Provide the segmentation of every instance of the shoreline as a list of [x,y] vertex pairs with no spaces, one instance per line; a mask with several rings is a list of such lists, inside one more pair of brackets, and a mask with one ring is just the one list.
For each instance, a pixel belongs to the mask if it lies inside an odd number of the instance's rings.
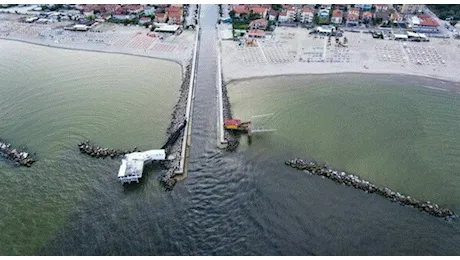
[[[455,83],[456,89],[460,89],[460,74],[456,71],[460,70],[460,41],[452,39],[448,40],[435,38],[426,43],[404,42],[389,40],[378,40],[371,38],[369,34],[345,32],[343,41],[347,38],[348,44],[346,48],[340,45],[331,43],[331,38],[312,36],[309,30],[298,28],[277,27],[271,36],[257,40],[256,44],[252,44],[227,40],[222,41],[222,53],[227,54],[221,58],[224,77],[224,82],[229,83],[233,81],[276,76],[285,76],[337,74],[359,73],[364,74],[403,75],[435,79]],[[229,31],[228,26],[221,26],[221,31]],[[340,37],[335,40],[340,42]]]
[[[150,53],[150,55],[144,55],[139,53],[135,53],[135,50],[131,51],[117,51],[112,48],[100,49],[106,46],[103,45],[99,46],[93,46],[89,45],[84,47],[80,46],[70,46],[65,44],[51,43],[49,41],[37,39],[26,39],[6,37],[2,35],[0,38],[2,40],[13,42],[18,42],[43,47],[53,48],[74,51],[78,51],[110,54],[123,55],[141,58],[149,58],[174,63],[180,66],[180,72],[181,84],[179,87],[179,95],[172,109],[170,116],[170,122],[167,127],[165,133],[166,137],[170,136],[172,132],[176,130],[177,126],[181,124],[185,117],[185,108],[190,81],[190,77],[192,62],[192,53],[185,58],[178,57],[176,53],[171,53],[172,58],[165,57],[160,53]],[[174,173],[179,166],[182,155],[181,147],[182,147],[183,140],[182,136],[186,136],[185,130],[181,135],[180,141],[175,142],[171,147],[168,147],[169,154],[174,156],[173,160],[165,162],[165,166],[167,167],[166,176],[169,172],[170,177],[175,178],[177,174]],[[175,180],[173,186],[177,180]]]
[[[457,85],[456,88],[460,89],[460,79],[452,79],[440,76],[429,75],[425,75],[407,72],[401,72],[395,73],[382,71],[378,72],[372,71],[332,71],[330,72],[305,72],[307,73],[300,72],[296,72],[288,73],[290,72],[274,73],[260,73],[260,75],[244,75],[239,77],[235,77],[231,78],[227,76],[223,81],[223,84],[227,85],[231,84],[235,82],[239,82],[248,80],[261,79],[272,78],[276,77],[299,76],[306,76],[321,75],[325,76],[329,75],[344,74],[357,75],[361,74],[366,75],[376,75],[391,76],[395,75],[399,76],[403,76],[420,77],[426,79],[436,80],[440,80],[447,83],[454,83]],[[440,89],[444,91],[448,89],[446,89]]]
[[3,36],[0,36],[0,40],[10,41],[23,43],[37,46],[53,48],[62,49],[64,50],[81,51],[99,53],[111,54],[124,55],[142,58],[147,58],[160,60],[164,61],[171,62],[178,64],[181,68],[181,78],[183,78],[187,64],[187,62],[180,59],[169,58],[157,56],[145,55],[135,53],[116,51],[104,50],[100,50],[92,48],[86,48],[66,46],[60,46],[52,44],[48,44],[44,42],[41,42],[33,40],[27,40],[23,39],[11,38]]

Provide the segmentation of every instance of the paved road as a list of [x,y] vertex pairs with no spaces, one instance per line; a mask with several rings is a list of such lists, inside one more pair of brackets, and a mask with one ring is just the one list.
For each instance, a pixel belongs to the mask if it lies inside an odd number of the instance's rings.
[[200,42],[197,56],[196,81],[193,107],[190,156],[190,165],[199,165],[206,161],[207,157],[215,153],[217,136],[217,116],[218,110],[216,81],[217,83],[217,31],[216,26],[219,14],[217,5],[201,5],[200,22],[199,21],[200,31]]

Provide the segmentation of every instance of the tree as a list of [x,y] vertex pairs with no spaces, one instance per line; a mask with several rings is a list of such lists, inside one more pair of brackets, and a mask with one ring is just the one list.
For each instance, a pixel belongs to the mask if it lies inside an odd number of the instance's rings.
[[373,25],[377,25],[376,26],[380,25],[383,21],[383,19],[381,18],[373,18]]
[[235,16],[235,11],[233,10],[232,9],[229,13],[230,17],[233,19]]
[[261,15],[257,13],[254,13],[253,10],[251,10],[248,18],[251,22],[252,21],[258,19],[262,18],[261,17]]
[[271,6],[271,10],[272,9],[276,11],[280,10],[282,8],[282,4],[272,4]]
[[441,19],[445,19],[451,17],[455,20],[460,20],[460,4],[428,4],[427,7]]
[[123,23],[126,27],[130,22],[130,20],[128,19],[124,19],[123,22]]
[[50,7],[50,11],[55,11],[60,9],[63,8],[63,4],[54,4]]
[[135,18],[131,20],[130,23],[131,23],[135,25],[139,24],[139,18]]
[[90,15],[86,18],[91,21],[95,19],[96,18],[92,15]]

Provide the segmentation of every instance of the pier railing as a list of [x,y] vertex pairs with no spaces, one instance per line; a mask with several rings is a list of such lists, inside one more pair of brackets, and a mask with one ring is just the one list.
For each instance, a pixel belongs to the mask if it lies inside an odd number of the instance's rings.
[[[196,70],[197,52],[199,43],[200,25],[198,24],[196,28],[195,45],[193,53],[192,63],[190,77],[189,89],[185,116],[187,120],[183,137],[182,141],[181,158],[178,169],[175,172],[175,174],[186,174],[186,168],[185,166],[188,155],[188,151],[190,146],[190,141],[192,121],[192,109],[191,109],[193,101],[195,81],[196,77]],[[199,18],[201,6],[199,6],[198,11],[198,22]]]
[[217,26],[217,72],[216,85],[218,93],[218,97],[217,95],[218,100],[219,112],[217,120],[218,120],[217,124],[218,138],[218,147],[220,148],[224,148],[226,147],[228,142],[225,138],[225,133],[223,124],[224,120],[223,115],[223,103],[222,84],[222,80],[221,57],[221,47],[220,32],[220,28],[221,27]]

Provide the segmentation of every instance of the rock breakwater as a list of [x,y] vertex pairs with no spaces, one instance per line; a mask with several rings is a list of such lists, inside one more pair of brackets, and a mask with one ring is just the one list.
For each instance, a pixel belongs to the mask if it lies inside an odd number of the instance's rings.
[[5,158],[11,161],[17,165],[20,166],[32,167],[30,166],[36,161],[30,157],[29,153],[23,151],[19,151],[18,149],[12,147],[11,144],[4,142],[0,142],[0,154]]
[[113,159],[116,158],[123,156],[126,154],[136,152],[140,152],[140,150],[136,147],[135,147],[131,150],[125,150],[106,148],[101,147],[91,144],[90,141],[86,141],[79,144],[78,145],[80,152],[87,155],[97,158],[103,158],[109,157]]
[[[224,121],[228,120],[233,118],[232,113],[230,101],[228,95],[227,89],[225,83],[222,83],[222,99],[223,113],[223,117]],[[233,131],[225,130],[224,135],[225,140],[227,140],[227,145],[226,150],[229,151],[234,151],[238,148],[239,144],[239,141],[237,137]]]
[[[167,136],[171,136],[173,132],[181,126],[185,122],[186,118],[186,113],[189,89],[190,85],[192,63],[190,59],[189,65],[187,65],[180,90],[180,94],[179,99],[176,104],[173,110],[172,115],[171,123],[166,132]],[[177,182],[174,178],[175,176],[175,172],[179,169],[181,157],[182,149],[182,145],[183,135],[186,134],[186,129],[184,129],[178,138],[178,140],[171,145],[166,148],[166,154],[168,154],[171,159],[164,162],[165,167],[167,167],[167,171],[160,179],[160,183],[168,190],[172,189]]]
[[293,159],[285,162],[285,164],[293,168],[306,172],[310,174],[319,175],[337,182],[337,183],[363,190],[367,193],[375,193],[394,202],[398,202],[403,205],[411,206],[437,217],[444,217],[449,219],[458,217],[451,209],[442,208],[436,204],[429,201],[421,201],[391,190],[385,187],[379,187],[367,181],[360,179],[358,176],[341,172],[328,168],[327,165],[320,165],[312,161],[297,159]]

